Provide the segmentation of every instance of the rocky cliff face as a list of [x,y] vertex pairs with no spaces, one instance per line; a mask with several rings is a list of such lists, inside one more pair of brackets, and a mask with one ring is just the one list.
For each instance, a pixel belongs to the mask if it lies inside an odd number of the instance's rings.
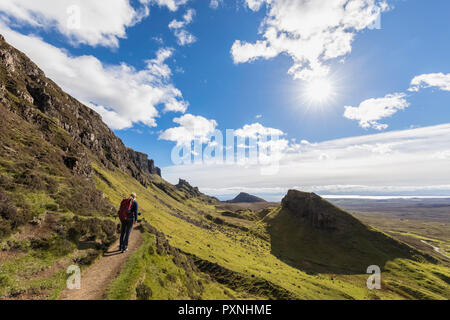
[[137,168],[143,172],[150,174],[155,174],[161,176],[161,172],[160,168],[154,166],[154,160],[150,159],[148,159],[148,155],[143,153],[137,152],[131,149],[127,149],[133,162],[137,167]]
[[198,187],[194,187],[190,185],[190,183],[185,180],[181,179],[179,179],[179,183],[176,186],[176,188],[185,192],[189,195],[193,197],[197,197],[202,195],[203,194],[199,191]]
[[319,196],[313,193],[308,193],[295,190],[289,190],[287,194],[282,201],[282,207],[289,210],[294,215],[299,218],[306,220],[312,227],[319,229],[343,231],[352,223],[358,222],[357,220],[347,213],[333,205]]
[[[130,174],[144,185],[148,183],[147,174],[154,174],[161,175],[160,169],[155,166],[153,160],[149,160],[147,155],[133,151],[125,146],[103,122],[99,114],[82,104],[66,93],[51,80],[27,57],[22,53],[5,42],[4,38],[0,35],[0,103],[12,112],[17,114],[28,122],[43,126],[47,125],[50,132],[55,128],[49,128],[55,126],[67,131],[75,141],[85,146],[89,152],[96,156],[102,164],[111,169],[115,167]],[[90,170],[87,164],[85,151],[73,144],[65,147],[67,155],[65,162],[75,170],[86,175],[90,174]],[[37,116],[33,109],[39,110],[42,115]]]
[[200,191],[198,187],[194,187],[187,181],[179,178],[179,182],[175,187],[177,190],[182,191],[186,198],[199,198],[209,203],[215,203],[220,201],[217,198],[208,196],[204,194]]

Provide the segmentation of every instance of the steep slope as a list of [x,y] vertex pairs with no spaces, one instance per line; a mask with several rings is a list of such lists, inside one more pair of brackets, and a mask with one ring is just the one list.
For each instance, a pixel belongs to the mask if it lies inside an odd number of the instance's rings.
[[224,202],[229,203],[256,203],[265,202],[267,201],[263,199],[247,193],[241,192],[241,193],[237,195],[234,199],[226,201]]
[[8,45],[0,35],[0,93],[1,123],[0,134],[2,141],[0,152],[0,191],[2,208],[0,236],[7,236],[21,225],[33,220],[46,211],[54,211],[69,212],[86,216],[98,214],[109,216],[115,215],[114,207],[103,198],[103,193],[95,188],[92,178],[94,171],[90,163],[96,162],[109,169],[117,168],[135,178],[143,185],[150,185],[153,175],[157,176],[161,172],[146,155],[127,148],[102,121],[99,115],[62,91],[56,84],[46,77],[42,71],[22,53]]
[[153,160],[149,160],[147,155],[134,151],[126,147],[103,122],[100,116],[95,112],[65,93],[52,81],[30,60],[22,53],[7,44],[0,35],[0,96],[3,106],[30,123],[37,125],[48,137],[51,125],[57,126],[70,135],[75,142],[58,146],[66,153],[65,164],[75,170],[87,176],[92,173],[87,165],[83,162],[86,158],[80,145],[84,146],[98,158],[101,163],[109,168],[117,167],[127,172],[144,184],[146,183],[145,173],[160,175],[160,169],[154,166]]
[[370,265],[377,265],[383,269],[387,262],[398,258],[409,259],[417,259],[421,257],[420,253],[404,244],[365,225],[346,212],[336,207],[316,194],[290,190],[283,199],[280,207],[265,218],[269,225],[269,231],[271,236],[272,252],[281,259],[294,266],[310,271],[318,272],[352,274],[364,273]]

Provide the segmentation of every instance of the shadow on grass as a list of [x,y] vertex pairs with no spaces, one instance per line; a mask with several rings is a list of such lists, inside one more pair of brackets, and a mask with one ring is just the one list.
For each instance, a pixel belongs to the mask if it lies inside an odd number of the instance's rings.
[[311,225],[309,221],[286,210],[282,210],[275,218],[270,221],[268,229],[271,240],[271,253],[284,262],[293,267],[311,274],[318,274],[318,273],[351,275],[356,274],[366,274],[369,266],[376,265],[383,271],[387,262],[400,258],[416,260],[421,253],[403,243],[396,240],[363,224],[354,218],[345,217],[345,229],[341,230],[324,229]]

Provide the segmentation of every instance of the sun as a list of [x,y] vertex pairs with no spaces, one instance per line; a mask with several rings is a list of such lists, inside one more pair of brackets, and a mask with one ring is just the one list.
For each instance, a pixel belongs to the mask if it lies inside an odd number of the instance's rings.
[[304,91],[304,95],[309,104],[323,104],[328,102],[332,99],[335,94],[335,89],[333,83],[327,78],[317,78],[308,82],[305,87]]

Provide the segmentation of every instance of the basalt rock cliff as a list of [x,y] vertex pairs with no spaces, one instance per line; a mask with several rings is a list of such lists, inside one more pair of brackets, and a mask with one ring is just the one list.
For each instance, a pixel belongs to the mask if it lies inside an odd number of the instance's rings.
[[188,181],[181,179],[179,179],[179,183],[175,186],[177,190],[182,191],[186,198],[201,198],[205,201],[209,203],[215,203],[220,201],[217,198],[206,195],[201,192],[200,191],[198,187],[193,187]]
[[282,207],[290,211],[295,216],[306,221],[312,228],[340,231],[345,231],[351,224],[360,223],[357,219],[315,194],[293,190],[289,190],[287,194],[282,201]]
[[[66,93],[56,84],[45,76],[44,72],[40,69],[24,54],[8,44],[2,36],[0,36],[0,102],[3,107],[19,116],[28,122],[33,123],[43,128],[44,138],[51,134],[50,126],[54,125],[69,133],[73,140],[84,146],[100,160],[102,164],[111,169],[117,168],[130,174],[144,185],[148,184],[147,174],[161,175],[160,169],[154,166],[154,160],[149,160],[147,155],[137,152],[126,147],[123,143],[107,126],[102,120],[101,116]],[[75,144],[64,145],[65,162],[71,169],[88,176],[93,173],[86,161],[86,151]]]

